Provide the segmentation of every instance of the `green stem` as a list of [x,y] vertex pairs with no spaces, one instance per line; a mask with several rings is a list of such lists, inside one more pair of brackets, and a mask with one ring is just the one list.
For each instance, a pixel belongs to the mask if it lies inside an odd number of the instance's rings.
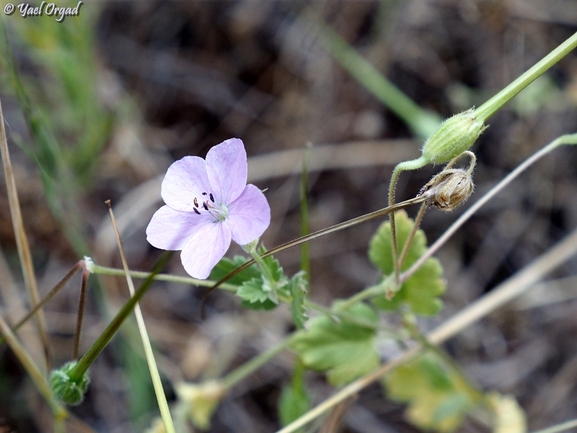
[[[399,163],[395,168],[391,177],[389,188],[388,201],[389,207],[393,207],[395,200],[396,185],[401,172],[411,170],[415,170],[427,165],[428,161],[422,156],[416,159]],[[394,212],[390,212],[389,216],[391,227],[391,236],[392,250],[394,269],[395,280],[398,286],[400,278],[400,265],[398,257],[398,247],[395,218]]]
[[[308,170],[311,150],[311,146],[308,146],[303,155],[302,170],[300,181],[300,214],[301,236],[305,236],[310,233],[309,220],[308,193],[308,187],[307,183],[308,177]],[[306,243],[301,245],[300,250],[300,262],[301,264],[300,269],[305,272],[306,279],[310,282],[311,276],[310,252],[309,245]]]
[[265,352],[264,352],[237,368],[227,375],[220,381],[223,386],[229,389],[277,356],[277,355],[288,347],[292,340],[299,332],[295,332],[291,337],[287,338],[279,344]]
[[410,234],[403,247],[399,260],[399,268],[401,269],[408,253],[413,240],[418,230],[427,209],[427,204],[423,203],[420,208],[418,213],[416,217]]
[[474,114],[485,122],[506,103],[545,72],[558,62],[577,46],[577,33],[575,33],[531,68],[494,96],[475,110]]
[[121,309],[95,342],[78,362],[74,368],[70,371],[69,376],[71,381],[80,381],[84,376],[90,366],[114,336],[124,321],[132,312],[135,306],[150,287],[153,281],[155,276],[166,263],[173,253],[164,253],[155,266],[152,272],[135,293],[126,303]]
[[321,18],[310,13],[308,17],[320,30],[320,40],[336,60],[361,84],[389,109],[405,122],[417,136],[425,138],[431,134],[442,120],[436,113],[423,109],[413,101],[366,60],[330,27],[322,22]]
[[271,273],[269,268],[265,262],[263,256],[259,255],[255,248],[251,248],[248,252],[250,253],[253,258],[254,261],[258,264],[261,269],[264,276],[271,284],[275,281]]
[[378,285],[369,287],[357,293],[344,301],[337,306],[336,311],[343,311],[347,309],[353,305],[366,299],[374,297],[385,292],[384,287],[388,286],[392,283],[386,280],[384,282]]
[[[149,278],[152,275],[155,281],[162,281],[206,287],[211,287],[214,285],[214,281],[210,280],[200,280],[189,277],[171,275],[169,274],[154,274],[150,272],[134,271],[130,270],[129,273],[132,278],[145,279]],[[125,272],[121,269],[102,266],[96,264],[92,262],[90,265],[90,272],[96,274],[115,276],[125,276]],[[235,292],[239,288],[235,285],[223,283],[220,288],[228,291]]]

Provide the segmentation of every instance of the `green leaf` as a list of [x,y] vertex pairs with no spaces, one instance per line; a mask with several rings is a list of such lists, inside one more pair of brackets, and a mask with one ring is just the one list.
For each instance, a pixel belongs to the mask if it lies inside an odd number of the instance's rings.
[[290,385],[283,388],[279,401],[278,406],[279,417],[282,425],[286,426],[303,415],[310,410],[312,399],[307,389],[304,375],[305,371],[301,362],[296,362],[295,369],[292,380]]
[[243,283],[238,289],[237,294],[242,300],[241,305],[246,308],[257,310],[261,309],[268,310],[274,309],[277,305],[277,303],[273,302],[269,297],[270,292],[263,290],[263,282],[262,278],[254,278]]
[[[225,258],[221,259],[213,269],[210,275],[209,279],[217,281],[226,276],[235,269],[248,261],[246,257],[236,255],[233,259]],[[251,279],[260,277],[261,273],[256,265],[252,265],[229,279],[227,283],[240,286],[245,282],[251,280]]]
[[[269,256],[263,259],[265,263],[268,268],[273,279],[274,283],[281,283],[285,277],[283,269],[277,259],[276,260],[273,256]],[[263,247],[261,255],[266,251]]]
[[375,338],[376,334],[377,314],[373,309],[364,304],[356,304],[346,310],[347,317],[358,318],[361,322],[370,323],[370,327],[349,321],[341,321],[328,316],[322,316],[310,321],[310,328],[297,334],[293,341],[291,346],[299,355],[307,367],[315,370],[327,372],[329,383],[338,386],[343,385],[375,369],[379,363],[379,358],[376,348]]
[[307,281],[304,277],[304,272],[299,272],[293,276],[289,284],[290,293],[292,297],[291,306],[291,314],[296,327],[299,329],[303,329],[305,323],[308,319],[307,311],[304,302],[307,291]]
[[449,366],[435,354],[428,353],[398,367],[385,377],[383,381],[392,400],[409,404],[406,414],[412,423],[423,429],[444,432],[451,432],[458,428],[466,415],[477,403],[478,397],[457,371]]
[[[435,258],[429,258],[411,277],[404,282],[398,291],[392,297],[385,295],[376,298],[372,301],[378,308],[389,311],[396,311],[403,304],[409,305],[415,314],[426,315],[435,315],[442,307],[442,302],[439,298],[446,290],[445,281],[441,278],[443,269],[439,261]],[[391,275],[394,271],[392,250],[390,222],[385,222],[380,226],[370,242],[369,251],[369,259],[385,275]],[[415,235],[401,269],[406,270],[426,252],[426,238],[424,233],[420,228]],[[396,213],[396,224],[398,245],[401,252],[413,228],[414,223],[403,210]],[[384,285],[386,280],[382,280],[380,284]]]

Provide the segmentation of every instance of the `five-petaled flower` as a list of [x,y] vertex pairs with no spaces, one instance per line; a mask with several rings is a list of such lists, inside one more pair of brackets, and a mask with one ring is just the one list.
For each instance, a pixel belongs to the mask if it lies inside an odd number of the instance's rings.
[[146,230],[148,242],[159,249],[170,250],[181,250],[181,261],[187,273],[195,278],[203,279],[208,278],[212,269],[224,255],[229,247],[232,239],[240,245],[246,245],[260,237],[270,223],[270,208],[264,195],[255,185],[247,184],[247,158],[243,143],[240,139],[233,138],[225,141],[211,148],[204,159],[194,156],[187,156],[175,162],[170,166],[162,183],[161,195],[166,205],[160,208],[153,216]]

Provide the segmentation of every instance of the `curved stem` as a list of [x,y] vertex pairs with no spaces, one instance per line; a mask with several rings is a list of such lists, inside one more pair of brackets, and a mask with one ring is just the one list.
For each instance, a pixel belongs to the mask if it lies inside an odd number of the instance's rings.
[[[416,159],[399,163],[395,168],[391,177],[389,188],[388,201],[389,208],[393,206],[395,202],[395,197],[396,185],[401,172],[405,171],[414,170],[422,167],[428,163],[423,156]],[[391,227],[391,237],[393,261],[394,267],[395,281],[398,285],[400,282],[400,264],[398,258],[398,247],[395,218],[394,212],[391,212],[389,216]]]
[[531,156],[503,179],[459,217],[427,251],[406,271],[402,274],[400,279],[401,283],[405,281],[429,258],[439,250],[456,231],[486,203],[509,184],[512,181],[525,170],[542,157],[561,145],[577,144],[577,134],[567,134],[556,139]]

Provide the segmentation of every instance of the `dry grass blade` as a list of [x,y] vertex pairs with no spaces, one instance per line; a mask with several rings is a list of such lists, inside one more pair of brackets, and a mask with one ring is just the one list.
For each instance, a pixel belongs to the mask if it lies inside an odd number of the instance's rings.
[[[8,199],[21,267],[26,288],[33,308],[40,303],[40,299],[35,275],[32,263],[31,253],[22,218],[16,185],[9,154],[1,102],[0,104],[0,150],[2,157],[4,171],[6,180]],[[49,370],[51,366],[49,351],[47,328],[44,316],[40,309],[34,318],[42,341],[45,355],[45,369]]]
[[44,374],[40,370],[35,362],[21,344],[16,336],[0,314],[0,332],[13,352],[36,386],[38,390],[48,403],[54,415],[55,422],[60,421],[68,417],[68,414],[65,408],[53,398],[52,392]]

